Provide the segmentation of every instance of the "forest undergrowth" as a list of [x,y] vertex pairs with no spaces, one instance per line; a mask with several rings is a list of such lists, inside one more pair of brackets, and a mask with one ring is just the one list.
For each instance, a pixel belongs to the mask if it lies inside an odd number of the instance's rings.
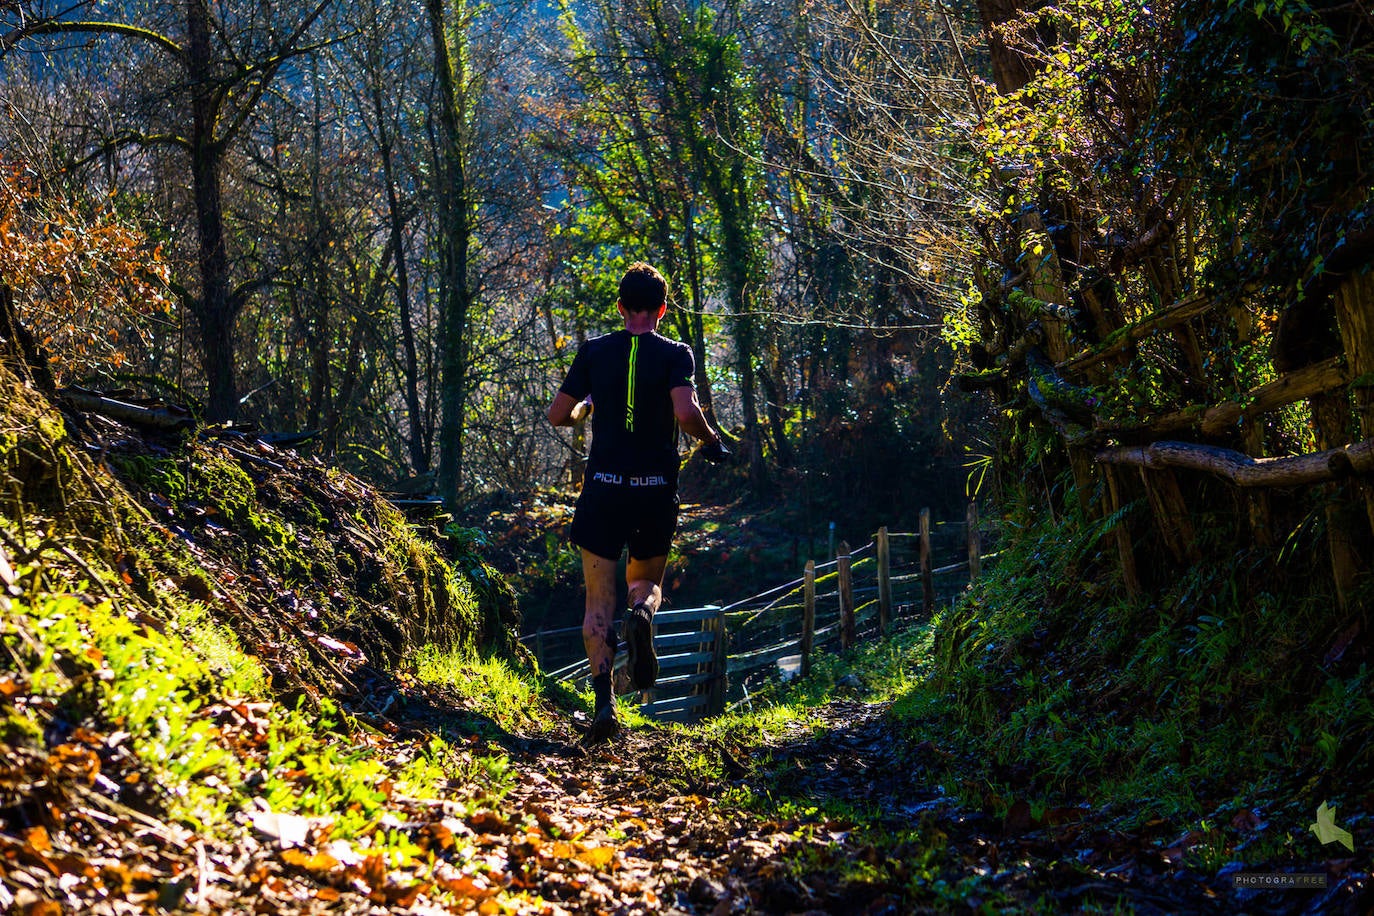
[[[4,540],[0,550],[4,667],[0,677],[0,907],[29,916],[63,913],[1047,912],[1358,912],[1369,903],[1368,709],[1362,669],[1323,679],[1295,664],[1286,683],[1257,682],[1245,665],[1249,643],[1292,654],[1295,616],[1240,618],[1220,581],[1184,580],[1164,613],[1117,602],[1096,574],[1101,531],[1066,540],[1050,522],[1032,523],[959,607],[842,655],[820,659],[811,678],[774,687],[745,707],[696,726],[658,725],[625,708],[628,732],[607,747],[582,745],[590,698],[541,677],[514,647],[511,596],[472,538],[425,538],[359,481],[251,437],[216,433],[173,442],[57,409],[10,376],[3,425]],[[1331,887],[1321,892],[1234,891],[1228,879],[1237,869],[1325,872]],[[1319,803],[1329,803],[1353,838],[1355,855],[1322,845],[1305,829]],[[1106,608],[1118,626],[1084,633],[1087,607]],[[1244,630],[1219,642],[1219,624],[1177,614],[1180,605]],[[730,514],[701,509],[698,531],[722,531]],[[1321,720],[1308,742],[1287,742],[1282,729]]]

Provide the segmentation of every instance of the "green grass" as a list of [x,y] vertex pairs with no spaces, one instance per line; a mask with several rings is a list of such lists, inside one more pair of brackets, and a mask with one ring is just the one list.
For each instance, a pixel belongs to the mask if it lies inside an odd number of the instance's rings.
[[[931,742],[942,754],[930,777],[960,806],[1003,818],[1015,801],[1029,804],[1032,818],[1058,806],[1083,807],[1113,830],[1136,831],[1163,821],[1171,837],[1190,833],[1201,839],[1186,852],[1186,866],[1206,875],[1235,860],[1250,866],[1310,864],[1330,856],[1306,830],[1324,800],[1359,823],[1374,752],[1374,687],[1367,664],[1321,662],[1334,633],[1331,597],[1313,593],[1292,549],[1188,568],[1149,599],[1131,600],[1113,580],[1114,550],[1107,537],[1121,516],[1085,523],[1069,518],[1016,520],[998,563],[959,604],[922,627],[907,628],[848,652],[818,659],[812,675],[753,697],[754,709],[713,719],[689,732],[685,740],[720,742],[750,763],[748,779],[730,781],[717,754],[682,752],[682,767],[696,778],[717,780],[723,805],[804,825],[847,822],[854,842],[877,849],[878,864],[833,863],[855,882],[909,880],[881,863],[888,857],[941,857],[933,839],[884,829],[882,814],[835,800],[799,797],[773,762],[780,743],[805,741],[819,726],[814,708],[837,698],[891,701],[887,720],[907,748]],[[910,900],[987,891],[949,878],[937,865],[927,874],[916,868],[905,887]],[[1259,832],[1243,826],[1254,809],[1270,824]],[[838,684],[849,673],[863,681],[858,693]],[[798,875],[821,863],[797,861]]]
[[421,682],[449,687],[461,694],[467,711],[488,719],[500,729],[510,732],[547,725],[551,714],[548,704],[543,701],[539,685],[529,672],[517,671],[509,662],[493,657],[474,657],[470,653],[444,650],[429,645],[420,648],[412,660],[416,678]]
[[[321,714],[281,706],[267,698],[267,678],[257,662],[243,653],[231,633],[208,619],[202,607],[190,604],[174,626],[75,593],[39,591],[4,599],[0,635],[27,702],[7,707],[4,734],[8,741],[38,744],[58,720],[72,727],[65,742],[80,748],[118,733],[135,755],[136,766],[122,778],[155,787],[166,817],[200,831],[232,832],[235,813],[263,801],[274,811],[328,819],[334,838],[361,836],[383,812],[393,791],[414,797],[431,796],[452,781],[473,785],[472,798],[499,798],[510,783],[505,759],[476,756],[437,740],[399,758],[385,758],[363,734],[337,740],[345,719],[328,700],[320,700]],[[19,581],[41,581],[35,569],[18,567]]]

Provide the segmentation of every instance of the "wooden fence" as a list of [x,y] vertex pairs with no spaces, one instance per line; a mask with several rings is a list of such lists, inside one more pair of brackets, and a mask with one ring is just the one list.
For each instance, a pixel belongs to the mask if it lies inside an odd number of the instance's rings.
[[[725,642],[721,607],[662,610],[655,615],[654,643],[661,668],[655,688],[642,697],[641,713],[665,721],[692,721],[723,708],[725,681],[718,673],[725,669]],[[545,659],[565,657],[571,652],[580,655],[569,663],[548,672],[550,678],[576,682],[588,679],[591,671],[583,650],[580,626],[536,633],[521,640],[532,645],[542,669],[547,671]],[[618,673],[626,668],[626,656],[623,641],[614,661]]]
[[[747,695],[749,684],[757,680],[809,673],[816,652],[848,649],[861,640],[886,633],[898,618],[929,616],[937,606],[952,601],[995,555],[984,555],[975,506],[969,505],[964,522],[933,527],[929,510],[922,510],[918,532],[905,533],[880,528],[872,541],[854,550],[842,541],[836,547],[834,559],[821,563],[807,561],[801,577],[724,606],[660,611],[655,618],[655,646],[660,658],[660,680],[640,708],[645,714],[661,720],[689,721],[722,711],[730,701]],[[577,682],[590,676],[578,626],[538,632],[522,637],[550,677]],[[936,567],[934,556],[958,555],[958,560]],[[617,655],[617,667],[623,666],[623,651]]]

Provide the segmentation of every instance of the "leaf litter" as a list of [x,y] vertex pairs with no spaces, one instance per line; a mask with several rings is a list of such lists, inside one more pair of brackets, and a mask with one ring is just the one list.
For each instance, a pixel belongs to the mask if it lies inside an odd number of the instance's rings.
[[[251,803],[210,832],[167,817],[167,788],[132,750],[130,736],[115,720],[66,721],[66,710],[32,684],[21,665],[0,673],[0,709],[33,713],[48,725],[41,743],[0,736],[0,910],[25,916],[183,912],[238,914],[522,913],[878,913],[1124,909],[1142,913],[1230,911],[1238,901],[1221,880],[1187,868],[1188,853],[1208,837],[1157,835],[1153,824],[1129,830],[1101,812],[1069,805],[1040,810],[1024,799],[962,808],[941,786],[978,770],[930,740],[912,745],[896,734],[882,704],[839,699],[811,712],[812,721],[774,734],[722,738],[702,729],[637,728],[603,747],[584,748],[568,710],[549,707],[519,733],[477,721],[461,695],[366,663],[389,649],[384,631],[368,629],[361,644],[328,621],[347,583],[327,581],[316,591],[294,587],[242,549],[247,536],[216,509],[150,492],[147,501],[166,536],[184,544],[213,579],[169,575],[164,583],[215,606],[233,623],[291,696],[333,696],[354,719],[336,738],[399,770],[440,736],[469,764],[428,797],[408,797],[387,780],[371,788],[381,800],[361,827],[342,828],[353,809],[308,817],[251,792],[273,751],[273,703],[210,695],[193,713],[238,760]],[[309,489],[339,508],[361,498],[355,485],[291,454],[223,446],[284,503]],[[1367,868],[1353,860],[1332,860],[1335,887],[1324,897],[1251,896],[1238,900],[1248,912],[1356,911],[1369,902]],[[332,533],[362,570],[380,538],[338,515]],[[6,613],[4,636],[11,657],[37,640],[22,618]],[[71,664],[71,689],[104,670],[98,648]],[[0,546],[0,586],[17,597],[20,565]],[[279,779],[306,794],[316,777],[288,763],[278,766]],[[147,567],[121,557],[114,566],[125,587],[141,586]],[[500,787],[482,773],[481,760],[504,760],[508,776]],[[1261,816],[1237,817],[1228,827],[1240,835],[1262,829]],[[162,625],[131,602],[131,615]]]

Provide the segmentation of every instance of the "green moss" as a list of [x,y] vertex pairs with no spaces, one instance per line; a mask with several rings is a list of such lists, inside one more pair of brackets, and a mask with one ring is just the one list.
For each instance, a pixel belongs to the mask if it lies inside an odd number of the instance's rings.
[[128,485],[138,491],[156,494],[174,503],[181,503],[188,497],[189,488],[186,476],[176,462],[170,458],[140,455],[111,455],[111,461]]
[[67,436],[65,422],[61,415],[54,412],[43,412],[36,417],[36,427],[40,438],[53,445],[63,442]]
[[188,497],[202,505],[215,507],[229,523],[237,526],[248,525],[252,514],[251,508],[256,496],[256,490],[252,480],[236,461],[214,453],[200,455],[188,473]]

